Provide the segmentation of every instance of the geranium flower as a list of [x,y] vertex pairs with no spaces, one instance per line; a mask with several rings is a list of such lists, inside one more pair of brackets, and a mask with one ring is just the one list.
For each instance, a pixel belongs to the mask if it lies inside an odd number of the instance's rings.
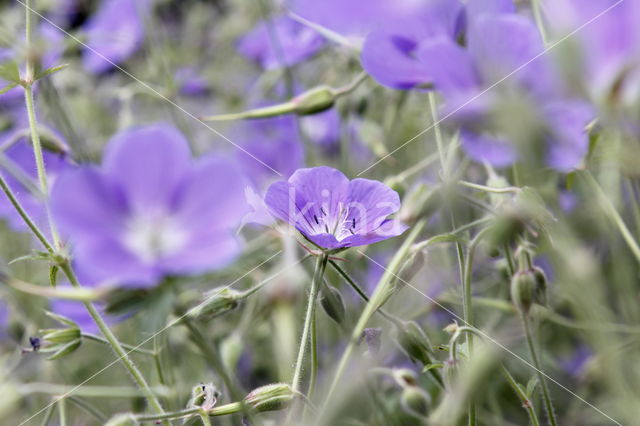
[[[272,21],[274,35],[270,34],[267,24],[263,22],[259,24],[251,31],[239,40],[238,51],[246,57],[258,63],[265,69],[275,69],[285,66],[291,66],[303,61],[318,52],[324,45],[324,39],[312,29],[305,26],[285,16],[281,16]],[[273,36],[277,39],[278,46],[274,45]]]
[[461,141],[466,153],[475,160],[486,161],[497,167],[506,166],[518,160],[518,150],[508,134],[502,132],[500,126],[493,128],[492,113],[506,102],[516,100],[526,103],[531,113],[531,121],[542,135],[545,144],[544,155],[546,163],[559,171],[567,171],[578,166],[588,149],[588,138],[584,128],[593,117],[592,109],[584,102],[568,98],[557,72],[547,55],[543,55],[544,46],[535,24],[527,18],[510,13],[482,13],[478,11],[468,14],[469,24],[466,49],[448,38],[440,37],[423,44],[416,54],[428,68],[436,88],[442,93],[445,99],[444,115],[461,128]]
[[97,74],[111,70],[115,66],[123,62],[133,55],[141,45],[144,38],[144,28],[143,17],[149,10],[151,6],[151,0],[134,1],[128,0],[104,0],[97,12],[89,20],[84,28],[87,38],[82,60],[84,68],[90,72]]
[[454,40],[460,31],[463,14],[462,4],[456,0],[436,0],[427,2],[427,6],[415,16],[386,21],[370,32],[365,40],[361,55],[362,66],[372,77],[382,85],[397,89],[409,89],[417,86],[431,83],[431,76],[429,70],[416,54],[422,44],[435,37],[444,37]]
[[247,210],[243,194],[244,184],[236,167],[226,160],[212,155],[193,161],[186,140],[176,129],[167,125],[157,124],[124,131],[113,138],[107,147],[102,167],[84,166],[72,172],[61,175],[52,190],[51,205],[53,216],[61,231],[71,242],[78,271],[89,284],[116,283],[142,287],[156,284],[164,275],[196,274],[224,266],[238,254],[240,246],[233,230]]
[[319,247],[331,251],[350,247],[370,244],[399,235],[405,231],[407,227],[396,220],[387,217],[400,209],[400,201],[397,193],[380,182],[358,178],[350,181],[338,170],[323,166],[298,170],[286,181],[276,182],[268,188],[265,198],[265,202],[270,212],[277,218],[293,226],[306,238]]

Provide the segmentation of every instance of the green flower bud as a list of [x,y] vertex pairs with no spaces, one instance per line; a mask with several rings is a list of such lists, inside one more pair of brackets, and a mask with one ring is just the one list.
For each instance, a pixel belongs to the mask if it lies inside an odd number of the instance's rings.
[[457,377],[458,371],[458,367],[456,362],[450,359],[444,362],[443,373],[443,380],[446,388],[451,389]]
[[515,241],[520,234],[525,230],[525,221],[523,217],[515,211],[511,210],[504,212],[497,217],[491,226],[491,230],[487,236],[487,242],[491,248],[499,249],[505,244]]
[[320,302],[323,309],[328,316],[338,324],[343,324],[346,313],[345,305],[340,293],[336,288],[325,283],[321,290],[321,295]]
[[432,188],[426,185],[422,184],[413,189],[403,198],[403,202],[398,217],[404,223],[411,224],[415,223],[417,219],[431,216],[437,209],[441,207],[443,201],[441,191]]
[[403,327],[397,327],[397,334],[396,338],[399,345],[404,352],[413,360],[420,361],[423,365],[427,365],[431,363],[432,347],[431,343],[426,335],[416,322],[411,321],[404,323]]
[[135,418],[132,414],[127,413],[125,414],[118,414],[113,417],[106,422],[105,426],[137,426],[140,424]]
[[246,405],[260,412],[280,410],[288,406],[294,398],[294,394],[290,385],[283,383],[275,383],[257,388],[250,392],[244,399]]
[[188,408],[201,408],[205,410],[210,410],[214,407],[217,402],[218,398],[220,397],[220,393],[217,389],[213,383],[209,383],[205,384],[203,383],[196,386],[192,389],[192,395],[190,400],[188,403]]
[[[42,347],[39,349],[41,352],[54,353],[47,359],[52,360],[58,359],[74,351],[79,348],[82,342],[82,334],[78,325],[70,319],[60,315],[49,312],[45,312],[48,316],[69,327],[67,328],[52,328],[39,330],[39,334],[42,336],[39,340],[38,346],[42,343]],[[36,347],[32,341],[32,345],[36,350]]]
[[534,294],[536,290],[536,276],[533,270],[528,269],[516,272],[511,281],[511,289],[510,287],[512,301],[514,304],[522,313],[527,314],[529,311],[531,306],[534,301]]
[[294,106],[294,112],[299,115],[308,115],[318,113],[326,110],[330,108],[334,105],[336,97],[334,89],[328,86],[322,85],[309,90],[292,99],[291,102]]
[[400,399],[403,410],[407,413],[416,417],[423,418],[427,416],[431,403],[431,399],[429,394],[418,386],[408,386],[403,388],[402,394]]
[[547,278],[545,273],[540,267],[534,266],[533,271],[535,278],[535,283],[536,281],[534,292],[534,302],[541,305],[546,305],[547,299]]
[[244,296],[244,293],[228,287],[220,289],[215,289],[205,294],[204,302],[203,301],[193,309],[189,311],[188,316],[192,318],[203,319],[208,320],[227,313],[236,308]]

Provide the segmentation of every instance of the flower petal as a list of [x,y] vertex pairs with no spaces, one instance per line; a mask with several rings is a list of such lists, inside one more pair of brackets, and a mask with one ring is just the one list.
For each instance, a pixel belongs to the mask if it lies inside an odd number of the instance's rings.
[[496,167],[503,167],[514,163],[517,159],[517,152],[514,145],[503,139],[498,138],[485,133],[476,133],[463,129],[461,132],[461,138],[462,146],[466,153],[473,159],[480,162],[486,161]]
[[103,166],[104,173],[109,176],[123,188],[131,208],[137,211],[158,208],[164,208],[169,205],[176,189],[182,182],[191,164],[191,156],[187,142],[177,129],[163,124],[156,124],[132,129],[120,133],[113,137],[106,150]]

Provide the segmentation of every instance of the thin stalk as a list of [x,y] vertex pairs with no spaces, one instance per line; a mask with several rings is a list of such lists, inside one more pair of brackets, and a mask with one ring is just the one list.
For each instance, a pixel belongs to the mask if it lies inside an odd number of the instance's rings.
[[[121,342],[121,346],[128,351],[146,355],[150,356],[154,356],[157,354],[153,351],[149,350],[130,345]],[[107,345],[110,345],[109,341],[106,339],[97,335],[89,333],[82,332],[82,337],[86,339]]]
[[[92,303],[88,302],[84,302],[85,307],[107,341],[120,360],[131,375],[147,399],[150,405],[155,412],[162,415],[164,411],[160,403],[144,377],[140,371],[129,357],[129,353],[124,348],[110,329],[98,311]],[[80,284],[73,270],[68,262],[64,262],[60,264],[60,268],[74,287],[80,287]]]
[[96,418],[99,424],[106,424],[107,420],[106,416],[99,410],[81,399],[73,397],[67,397],[67,400],[71,402],[81,409],[85,411],[86,413],[91,415]]
[[542,373],[541,367],[533,339],[529,318],[527,314],[522,314],[521,316],[529,350],[537,375],[541,385],[544,403],[549,423],[552,426],[556,426],[558,425],[548,387],[545,377]]
[[310,380],[308,389],[306,397],[310,400],[312,398],[315,388],[317,380],[318,366],[317,338],[317,323],[315,314],[312,319],[311,328],[311,332],[310,355],[311,359]]
[[317,257],[313,279],[311,285],[303,328],[302,335],[292,381],[292,389],[294,393],[299,392],[301,386],[304,358],[305,358],[313,321],[315,314],[315,310],[317,295],[319,291],[328,259],[328,255],[324,253]]
[[411,232],[392,259],[388,267],[384,272],[377,286],[375,291],[360,316],[340,360],[327,394],[323,407],[319,412],[322,413],[327,413],[327,408],[334,398],[336,389],[344,372],[354,350],[367,323],[378,309],[381,298],[386,298],[385,294],[389,285],[397,272],[415,240],[426,225],[426,220],[422,219],[415,224]]
[[611,220],[616,226],[637,260],[640,262],[640,247],[634,238],[631,232],[620,215],[611,201],[604,192],[594,177],[587,171],[584,174],[588,183],[596,193],[601,205]]
[[57,404],[51,403],[46,410],[45,413],[44,417],[41,423],[41,426],[48,426],[49,423],[54,413]]
[[[136,420],[140,422],[148,422],[162,420],[166,420],[179,419],[191,416],[201,412],[201,408],[189,408],[187,409],[165,413],[161,415],[144,415],[136,416]],[[204,411],[210,417],[219,416],[237,413],[242,411],[242,402],[234,402],[223,405]]]
[[67,420],[66,403],[66,399],[63,397],[58,400],[58,402],[59,424],[61,426],[67,426]]
[[503,364],[501,366],[501,370],[507,381],[510,386],[516,394],[520,400],[522,404],[523,408],[525,408],[527,412],[532,426],[540,426],[540,424],[532,402],[522,390],[517,383],[513,377]]
[[542,14],[541,5],[541,0],[532,0],[532,7],[535,20],[539,30],[540,34],[545,45],[548,43],[548,39],[545,26]]
[[506,187],[493,187],[460,180],[458,184],[469,188],[485,192],[500,194],[509,193],[517,193],[521,192],[521,188],[512,186]]
[[202,422],[203,426],[211,426],[211,423],[207,410],[200,410],[199,415],[200,418]]

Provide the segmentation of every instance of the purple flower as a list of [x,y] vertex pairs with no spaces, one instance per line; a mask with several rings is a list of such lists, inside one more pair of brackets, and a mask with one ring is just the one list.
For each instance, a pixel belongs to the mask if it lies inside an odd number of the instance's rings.
[[157,124],[124,131],[113,138],[107,148],[102,167],[84,166],[75,171],[63,174],[52,189],[51,200],[52,213],[62,232],[72,243],[77,268],[84,279],[93,285],[106,282],[146,287],[156,284],[163,276],[171,274],[195,274],[224,266],[238,254],[240,247],[233,230],[246,210],[243,194],[244,184],[238,171],[230,162],[216,156],[207,156],[194,161],[191,156],[187,142],[177,130],[167,125]]
[[[52,299],[50,302],[50,308],[53,313],[61,315],[71,320],[76,323],[82,332],[95,334],[99,333],[99,329],[83,304],[77,301],[60,299]],[[113,323],[113,317],[107,317],[105,318],[108,324]]]
[[546,143],[544,155],[547,164],[558,170],[567,171],[578,166],[587,151],[588,143],[585,127],[594,114],[583,101],[566,100],[566,93],[548,56],[542,55],[544,47],[535,25],[526,18],[508,13],[481,13],[476,11],[467,18],[471,20],[467,34],[468,41],[466,49],[447,38],[441,37],[422,44],[416,55],[427,65],[436,88],[441,91],[445,99],[444,115],[461,127],[462,146],[470,157],[478,161],[487,161],[497,167],[506,166],[518,160],[517,149],[508,136],[489,126],[494,111],[508,99],[524,100],[533,111],[533,120],[543,124],[540,130]]
[[273,34],[270,33],[267,23],[262,22],[240,40],[238,47],[239,52],[246,57],[258,63],[265,69],[275,69],[284,66],[291,66],[303,61],[318,52],[324,46],[324,39],[312,29],[305,26],[285,16],[281,16],[272,21],[273,29]]
[[148,12],[151,6],[150,0],[135,1],[125,0],[104,0],[99,9],[90,19],[85,26],[85,30],[87,38],[82,60],[84,68],[90,72],[97,74],[112,70],[114,64],[118,65],[130,58],[140,47],[144,38],[144,25],[143,18]]
[[453,42],[460,30],[460,23],[463,17],[463,7],[457,0],[434,0],[427,2],[428,6],[416,16],[384,22],[368,34],[362,49],[361,57],[362,65],[367,72],[382,85],[398,89],[408,89],[421,85],[431,83],[431,76],[428,67],[416,56],[416,52],[420,49],[420,45],[435,37],[444,37],[449,39]]
[[[567,0],[549,2],[548,18],[551,23],[552,32],[561,37],[573,34],[564,46],[574,48],[571,63],[565,60],[561,63],[570,64],[572,84],[578,83],[598,102],[618,102],[626,104],[637,100],[640,87],[640,65],[636,59],[640,53],[640,29],[637,23],[640,22],[640,0],[627,0],[620,2],[613,0]],[[567,54],[566,50],[561,50],[561,54]]]
[[276,182],[268,188],[265,198],[265,203],[273,215],[293,226],[314,244],[324,249],[334,250],[369,244],[399,235],[405,231],[407,227],[396,220],[387,217],[400,209],[400,200],[398,194],[380,182],[358,178],[350,181],[338,170],[323,166],[298,170],[286,181]]
[[175,79],[179,92],[188,96],[196,96],[206,94],[210,88],[209,82],[201,75],[200,75],[196,67],[185,66],[178,69],[175,74]]

